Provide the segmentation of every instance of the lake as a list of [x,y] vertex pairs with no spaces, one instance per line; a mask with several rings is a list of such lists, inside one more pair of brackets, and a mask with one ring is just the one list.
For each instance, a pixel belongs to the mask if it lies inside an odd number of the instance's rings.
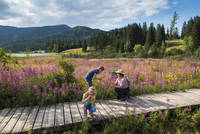
[[[28,56],[32,57],[41,56],[54,56],[57,54],[49,54],[35,53],[30,53],[29,55],[28,53]],[[27,55],[26,53],[12,53],[11,56],[20,57],[26,57]]]

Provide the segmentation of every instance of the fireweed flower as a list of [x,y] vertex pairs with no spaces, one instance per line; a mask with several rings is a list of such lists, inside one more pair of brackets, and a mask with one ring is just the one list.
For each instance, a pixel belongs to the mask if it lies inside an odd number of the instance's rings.
[[126,100],[125,105],[125,107],[128,108],[128,104]]
[[147,115],[147,112],[144,108],[142,111],[144,114],[145,115]]
[[163,115],[163,112],[161,111],[159,111],[159,115]]
[[138,118],[140,116],[137,114],[135,114],[135,117]]
[[170,99],[168,98],[166,100],[168,104],[170,101]]
[[192,110],[191,106],[190,108],[189,106],[187,109],[188,112],[191,112]]
[[134,106],[137,106],[139,102],[137,98],[135,102],[134,101]]

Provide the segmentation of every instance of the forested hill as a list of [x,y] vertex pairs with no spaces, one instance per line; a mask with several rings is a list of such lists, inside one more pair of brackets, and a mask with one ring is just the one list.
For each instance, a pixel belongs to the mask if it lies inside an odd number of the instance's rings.
[[59,34],[71,29],[69,26],[65,25],[57,25],[55,26],[34,27],[30,27],[22,28],[7,26],[0,26],[0,44],[4,44],[10,42],[10,41],[19,40],[29,39],[34,38],[51,36],[54,35]]
[[88,27],[79,26],[72,28],[66,25],[58,25],[54,26],[35,27],[21,28],[6,26],[0,26],[0,47],[1,47],[7,50],[11,50],[13,52],[21,51],[25,51],[27,47],[31,50],[45,49],[46,42],[50,40],[63,39],[79,39],[86,38],[93,34],[98,34],[96,33],[102,32],[102,30],[96,29],[92,29]]

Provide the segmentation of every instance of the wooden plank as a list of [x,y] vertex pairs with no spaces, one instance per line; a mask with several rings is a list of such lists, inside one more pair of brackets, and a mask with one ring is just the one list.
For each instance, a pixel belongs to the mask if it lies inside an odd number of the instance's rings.
[[13,133],[20,132],[21,132],[25,124],[31,110],[31,108],[29,107],[25,107],[25,108],[22,113],[22,114],[19,119],[17,123],[13,129],[12,131]]
[[[150,104],[152,107],[149,109],[144,109],[142,110],[150,111],[154,111],[158,110],[167,109],[167,106],[171,108],[175,108],[175,106],[170,104],[167,104],[166,98],[163,97],[163,94],[152,94],[148,95],[138,96],[142,99],[144,99],[144,100],[149,102],[149,106]],[[154,106],[152,105],[156,105]]]
[[194,93],[198,95],[200,95],[200,89],[189,89],[191,90],[186,90],[186,92],[190,92]]
[[192,98],[194,96],[198,98],[200,97],[200,94],[197,93],[192,91],[193,90],[189,90],[185,91],[185,92],[190,94]]
[[82,118],[80,114],[76,103],[74,102],[70,102],[70,106],[72,117],[72,119],[73,123],[82,122]]
[[113,109],[109,109],[111,108],[105,103],[106,102],[101,100],[100,103],[102,106],[107,112],[110,116],[111,118],[116,117],[115,113],[111,110]]
[[97,101],[96,103],[96,107],[99,111],[101,115],[102,115],[104,119],[108,119],[110,116],[101,105],[100,102]]
[[35,121],[33,128],[33,130],[40,129],[42,126],[43,119],[45,111],[45,107],[40,107]]
[[77,105],[82,118],[83,120],[84,118],[84,109],[83,111],[84,104],[80,103],[82,102],[77,102]]
[[1,133],[10,133],[14,127],[21,115],[24,108],[18,108],[15,112],[11,119],[9,121],[4,128]]
[[105,103],[110,107],[117,117],[123,115],[124,115],[125,111],[118,107],[118,105],[111,100],[106,100]]
[[65,125],[70,124],[72,123],[72,119],[71,112],[70,108],[69,103],[65,102],[67,103],[64,103],[64,117]]
[[44,118],[42,124],[42,128],[50,128],[54,127],[54,123],[55,113],[55,105],[50,105],[52,106],[47,106],[45,111]]
[[170,99],[169,104],[171,102],[172,103],[179,107],[186,106],[190,105],[190,101],[189,103],[186,98],[179,96],[173,93],[171,93],[163,95],[167,98],[168,97]]
[[63,126],[64,124],[64,112],[63,114],[64,108],[63,103],[60,103],[56,105],[56,109],[55,120],[55,126]]
[[31,130],[33,127],[35,120],[36,119],[39,108],[39,106],[36,106],[32,108],[29,115],[24,127],[22,131],[23,132]]
[[196,96],[193,94],[189,92],[188,93],[184,92],[176,92],[175,94],[181,97],[186,99],[186,100],[190,102],[191,105],[195,105],[200,104],[200,100],[198,96]]
[[9,108],[5,108],[7,109],[3,109],[0,114],[0,124],[2,122],[5,117],[9,112],[11,109]]
[[[148,99],[149,97],[151,101],[152,102],[156,104],[160,106],[158,107],[161,109],[167,109],[167,107],[171,108],[175,108],[176,106],[176,104],[172,101],[171,101],[169,97],[167,97],[162,94],[155,94],[153,95],[148,95]],[[167,102],[167,99],[169,99],[169,102]]]
[[0,127],[0,134],[4,128],[12,117],[16,110],[16,108],[12,108],[14,109],[11,109],[9,113],[5,116],[4,120],[1,122]]
[[156,103],[158,102],[154,100],[147,96],[139,96],[138,98],[143,100],[144,102],[150,106],[149,109],[146,109],[150,111],[155,111],[159,109],[166,109],[166,104],[158,103]]
[[129,99],[129,101],[122,101],[116,100],[112,100],[115,104],[119,106],[119,108],[123,110],[124,112],[124,114],[130,114],[137,113],[141,113],[142,109],[144,109],[144,107],[140,107],[142,106],[138,103],[137,107],[136,105],[135,107],[134,104],[136,100],[136,98],[131,97],[133,98]]
[[[94,112],[94,114],[93,119],[96,120],[103,120],[104,118],[101,114],[98,108],[96,106],[96,112]],[[88,111],[88,113],[89,113],[89,112]]]

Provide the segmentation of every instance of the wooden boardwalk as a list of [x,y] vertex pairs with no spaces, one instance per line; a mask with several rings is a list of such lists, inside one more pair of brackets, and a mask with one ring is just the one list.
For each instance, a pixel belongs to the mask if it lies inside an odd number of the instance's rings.
[[[52,130],[57,129],[79,123],[83,121],[83,104],[80,102],[66,102],[64,103],[59,103],[59,104],[42,107],[36,106],[32,107],[12,108],[7,108],[0,111],[0,133],[12,133],[10,132],[17,133],[26,132],[30,130],[34,132],[38,132],[45,129],[48,130]],[[127,106],[129,111],[133,111],[135,108],[135,112],[142,113],[144,110],[148,112],[153,111],[166,109],[167,104],[169,107],[169,109],[173,109],[177,107],[183,107],[200,105],[200,89],[191,89],[184,92],[180,91],[171,93],[164,93],[144,95],[139,96],[132,98],[127,102],[123,102],[115,100],[98,100],[96,104],[97,110],[96,110],[94,118],[90,118],[90,121],[100,121],[125,115],[126,110],[127,112]],[[139,101],[137,105],[134,109],[134,103],[137,103],[136,100]]]

